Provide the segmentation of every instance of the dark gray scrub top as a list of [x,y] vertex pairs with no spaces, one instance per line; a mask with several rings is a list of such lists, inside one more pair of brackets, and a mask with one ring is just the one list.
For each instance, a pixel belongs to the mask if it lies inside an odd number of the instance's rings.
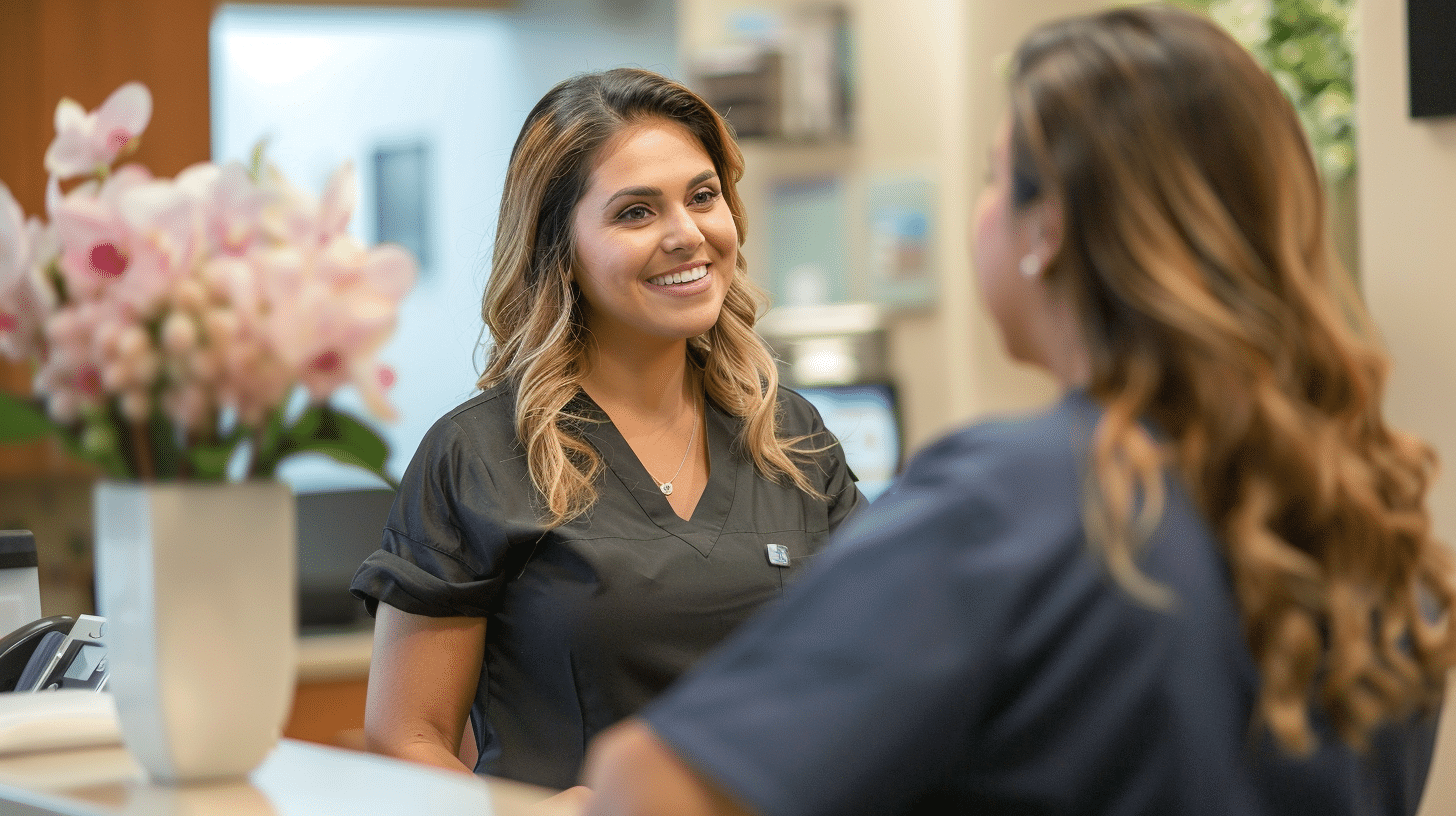
[[837,533],[831,546],[779,602],[745,626],[643,713],[651,727],[694,768],[764,815],[985,813],[989,816],[1408,816],[1416,810],[1430,763],[1436,722],[1429,715],[1382,729],[1362,756],[1341,743],[1320,720],[1321,748],[1305,759],[1282,755],[1252,722],[1258,680],[1221,546],[1176,480],[1169,479],[1167,507],[1141,561],[1146,573],[1175,592],[1176,606],[1163,612],[1139,604],[1112,582],[1085,536],[1079,504],[1088,439],[1101,409],[1076,391],[1046,415],[988,423],[955,433],[918,454],[892,488]]
[[[807,472],[827,501],[764,479],[736,449],[740,421],[709,403],[703,426],[711,462],[709,482],[690,520],[680,518],[605,414],[582,393],[568,409],[601,420],[581,425],[585,436],[605,460],[597,501],[587,514],[552,530],[540,524],[541,506],[514,431],[512,389],[500,385],[479,394],[439,420],[424,437],[402,481],[378,550],[358,570],[351,587],[373,613],[379,601],[419,615],[486,617],[486,653],[470,717],[481,753],[475,771],[561,789],[576,784],[587,744],[598,732],[638,710],[801,572],[835,527],[863,501],[839,446],[807,400],[783,388],[778,395],[782,436],[814,435],[810,447],[827,447]],[[787,547],[790,567],[769,563],[768,545]]]

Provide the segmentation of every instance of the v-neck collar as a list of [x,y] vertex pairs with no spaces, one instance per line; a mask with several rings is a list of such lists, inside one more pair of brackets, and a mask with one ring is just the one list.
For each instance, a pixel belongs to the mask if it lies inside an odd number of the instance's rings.
[[579,390],[574,401],[585,409],[582,413],[599,421],[583,423],[583,430],[588,440],[602,456],[607,469],[620,481],[650,520],[662,530],[679,538],[705,556],[711,552],[726,523],[736,490],[740,465],[729,449],[740,421],[722,411],[709,399],[705,399],[703,428],[710,461],[708,481],[689,519],[680,517],[609,417],[585,392]]

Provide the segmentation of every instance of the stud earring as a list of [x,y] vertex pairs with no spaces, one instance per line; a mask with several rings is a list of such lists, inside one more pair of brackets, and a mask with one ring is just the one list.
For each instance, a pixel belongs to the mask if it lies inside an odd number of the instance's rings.
[[1028,253],[1019,261],[1019,270],[1023,276],[1029,279],[1038,277],[1042,270],[1042,263],[1040,258],[1034,253]]

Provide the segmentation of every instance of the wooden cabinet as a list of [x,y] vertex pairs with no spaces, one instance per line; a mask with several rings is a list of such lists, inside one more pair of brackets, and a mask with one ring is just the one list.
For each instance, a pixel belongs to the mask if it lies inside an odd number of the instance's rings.
[[[210,158],[209,31],[217,0],[6,0],[0,4],[0,53],[6,56],[0,80],[0,178],[28,215],[43,215],[46,181],[42,156],[54,135],[53,114],[59,100],[68,96],[91,110],[126,81],[143,81],[155,97],[153,117],[134,158],[159,175],[172,175],[189,165]],[[45,442],[0,447],[0,480],[87,472],[70,461],[54,443]],[[29,393],[30,367],[0,359],[0,388],[11,393]]]
[[364,711],[367,688],[367,675],[354,678],[323,680],[302,680],[298,683],[293,708],[284,730],[284,737],[364,751],[363,733]]
[[363,729],[368,672],[372,651],[372,630],[336,634],[306,635],[300,639],[297,687],[293,707],[284,730],[285,737],[341,747],[363,750]]

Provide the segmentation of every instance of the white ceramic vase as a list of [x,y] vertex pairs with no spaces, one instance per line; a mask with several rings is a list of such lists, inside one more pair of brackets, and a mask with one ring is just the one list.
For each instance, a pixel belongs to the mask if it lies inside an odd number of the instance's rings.
[[294,503],[290,487],[279,482],[211,483],[139,483],[100,481],[94,494],[98,612],[107,619],[105,638],[111,667],[107,686],[115,698],[124,744],[155,781],[176,784],[243,777],[258,766],[277,743],[292,702],[296,675],[296,553]]

